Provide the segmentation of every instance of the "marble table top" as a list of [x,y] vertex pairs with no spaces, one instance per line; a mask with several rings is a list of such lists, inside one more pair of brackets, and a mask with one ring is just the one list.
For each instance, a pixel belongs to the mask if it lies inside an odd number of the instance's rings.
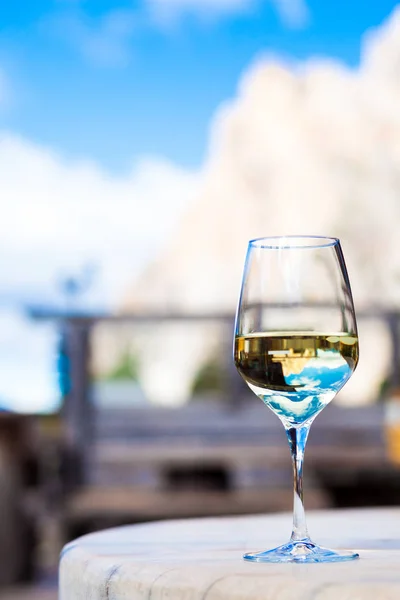
[[400,509],[383,509],[309,512],[308,517],[309,530],[313,541],[329,547],[356,549],[360,555],[360,560],[329,564],[269,564],[249,563],[242,560],[242,554],[247,551],[271,548],[288,540],[291,528],[291,515],[285,514],[156,522],[118,528],[87,535],[67,545],[61,556],[60,567],[59,600],[334,600],[400,600]]

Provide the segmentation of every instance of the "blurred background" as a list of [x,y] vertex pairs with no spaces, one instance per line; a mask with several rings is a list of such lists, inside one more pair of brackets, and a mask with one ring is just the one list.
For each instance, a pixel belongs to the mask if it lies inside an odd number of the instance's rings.
[[306,464],[306,507],[311,508],[389,505],[400,503],[400,10],[393,1],[241,0],[15,0],[0,7],[0,597],[6,600],[55,599],[58,552],[69,539],[99,528],[154,519],[291,510],[291,462],[282,425],[244,385],[231,364],[233,322],[248,238],[295,233],[337,236],[342,240],[359,320],[362,359],[354,376],[335,401],[319,417],[311,433]]

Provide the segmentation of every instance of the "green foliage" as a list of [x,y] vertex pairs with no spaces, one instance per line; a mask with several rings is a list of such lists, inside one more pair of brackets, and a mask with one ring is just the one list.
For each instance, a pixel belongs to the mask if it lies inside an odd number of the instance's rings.
[[192,388],[192,394],[196,394],[214,391],[220,392],[224,390],[224,371],[217,359],[211,359],[201,367],[195,376]]
[[394,385],[393,380],[393,376],[391,372],[383,379],[380,385],[379,389],[378,402],[384,402],[389,400],[394,395],[398,397],[400,393],[399,387],[398,385]]
[[386,400],[390,393],[391,387],[390,379],[387,375],[382,381],[379,388],[378,401],[382,401]]
[[139,366],[137,356],[134,355],[127,350],[121,355],[121,356],[118,362],[110,372],[105,375],[104,380],[109,381],[115,381],[130,380],[135,382],[139,382]]

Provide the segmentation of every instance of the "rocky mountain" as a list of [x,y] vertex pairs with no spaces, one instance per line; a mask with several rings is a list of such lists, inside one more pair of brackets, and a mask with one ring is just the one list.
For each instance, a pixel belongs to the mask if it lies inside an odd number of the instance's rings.
[[[220,108],[212,124],[208,157],[203,169],[200,192],[162,253],[133,284],[123,299],[121,310],[202,312],[235,309],[247,243],[250,238],[267,235],[320,234],[340,237],[347,261],[357,308],[373,304],[398,306],[400,299],[400,253],[398,249],[398,228],[400,224],[400,10],[396,10],[390,19],[378,30],[366,34],[362,47],[360,67],[352,69],[333,61],[316,59],[303,64],[287,64],[268,56],[260,57],[243,76],[236,97]],[[143,385],[149,396],[159,402],[182,402],[187,398],[194,372],[210,353],[218,351],[218,338],[213,327],[201,327],[195,332],[184,325],[177,327],[169,324],[147,329],[139,344]],[[362,362],[348,389],[354,400],[363,401],[374,396],[390,360],[387,330],[381,323],[361,323]]]

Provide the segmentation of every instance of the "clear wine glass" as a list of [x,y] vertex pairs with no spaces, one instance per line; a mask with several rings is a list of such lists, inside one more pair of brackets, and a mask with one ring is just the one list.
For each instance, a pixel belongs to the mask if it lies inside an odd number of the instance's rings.
[[333,562],[358,558],[358,554],[350,551],[336,551],[321,547],[312,542],[307,530],[303,500],[303,457],[310,426],[317,415],[335,396],[351,376],[358,362],[358,340],[356,320],[349,280],[339,239],[316,236],[287,236],[254,239],[249,242],[235,326],[234,358],[237,369],[250,388],[281,420],[285,428],[292,457],[294,476],[294,506],[292,535],[288,543],[273,549],[244,555],[245,560],[260,562]]

